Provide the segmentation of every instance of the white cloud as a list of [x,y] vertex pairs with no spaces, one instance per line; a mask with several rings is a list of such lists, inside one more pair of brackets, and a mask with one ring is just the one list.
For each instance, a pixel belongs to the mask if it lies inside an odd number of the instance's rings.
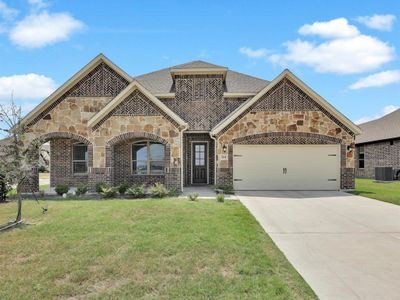
[[382,117],[400,108],[399,106],[393,105],[388,105],[383,108],[380,113],[374,116],[365,116],[359,119],[354,122],[356,124],[360,124],[368,122]]
[[[386,63],[393,60],[395,56],[395,49],[391,46],[375,37],[361,34],[356,30],[348,29],[355,26],[349,27],[346,20],[347,27],[341,26],[347,30],[335,31],[332,27],[332,21],[326,22],[317,22],[307,27],[301,27],[300,30],[303,34],[317,34],[321,36],[333,38],[327,41],[317,43],[299,39],[293,41],[289,41],[284,44],[286,48],[286,53],[270,55],[269,61],[286,65],[290,63],[301,64],[308,66],[319,72],[327,72],[343,74],[351,74],[364,72],[373,70],[380,67]],[[335,19],[336,22],[343,19]]]
[[7,21],[14,19],[17,16],[18,12],[17,10],[10,7],[4,2],[0,0],[0,17]]
[[355,26],[348,24],[347,19],[343,18],[338,18],[330,21],[324,22],[315,22],[312,24],[306,24],[301,27],[298,32],[303,35],[316,35],[320,36],[324,38],[340,38],[353,37],[359,35],[359,30]]
[[379,87],[391,84],[400,82],[400,70],[388,70],[390,71],[385,71],[373,74],[366,77],[364,77],[360,79],[349,87],[349,88],[354,90],[371,87]]
[[31,48],[39,48],[62,41],[68,40],[72,34],[82,29],[84,26],[82,22],[75,19],[67,13],[57,13],[51,14],[45,11],[38,14],[32,14],[27,16],[19,22],[16,25],[10,32],[9,36],[12,42],[22,47]]
[[56,84],[55,84],[54,80],[46,76],[32,73],[28,74],[16,75],[9,76],[0,77],[0,101],[6,101],[10,100],[12,94],[16,101],[23,100],[37,99],[44,98],[50,95],[55,89]]
[[37,10],[43,9],[47,7],[48,7],[48,3],[42,0],[28,0],[28,4],[32,6],[35,9],[39,9]]
[[241,47],[239,50],[240,53],[244,54],[249,57],[252,58],[259,58],[266,57],[268,53],[268,50],[263,48],[257,49],[254,50],[248,47]]
[[370,28],[380,30],[386,31],[390,31],[391,30],[396,19],[396,16],[392,15],[376,15],[376,14],[372,16],[365,16],[357,17],[356,20]]

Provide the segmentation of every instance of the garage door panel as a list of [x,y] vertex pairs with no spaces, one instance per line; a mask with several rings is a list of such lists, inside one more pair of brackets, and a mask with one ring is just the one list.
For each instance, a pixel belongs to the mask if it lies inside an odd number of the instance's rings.
[[234,183],[234,188],[238,190],[332,190],[339,189],[340,164],[339,153],[339,145],[234,145],[234,163],[233,167]]

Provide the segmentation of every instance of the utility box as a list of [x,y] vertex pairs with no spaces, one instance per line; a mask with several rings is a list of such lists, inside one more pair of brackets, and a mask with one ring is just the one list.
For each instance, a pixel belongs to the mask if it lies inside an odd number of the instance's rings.
[[393,168],[391,167],[375,167],[375,180],[382,181],[393,181]]

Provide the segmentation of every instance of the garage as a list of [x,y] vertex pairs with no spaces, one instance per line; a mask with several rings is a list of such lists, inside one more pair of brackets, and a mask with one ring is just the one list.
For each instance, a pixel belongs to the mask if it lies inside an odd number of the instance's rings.
[[327,145],[233,145],[233,182],[235,190],[338,190],[340,187],[340,147],[337,143]]

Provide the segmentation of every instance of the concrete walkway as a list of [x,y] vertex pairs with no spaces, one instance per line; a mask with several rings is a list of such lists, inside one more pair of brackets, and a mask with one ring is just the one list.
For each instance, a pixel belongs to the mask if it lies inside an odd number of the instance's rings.
[[308,192],[245,192],[237,193],[240,200],[255,217],[292,264],[309,284],[321,299],[400,299],[400,206],[390,204],[358,196],[354,196],[343,192]]
[[[215,189],[213,186],[209,185],[200,185],[198,186],[192,186],[184,187],[183,190],[182,195],[179,197],[186,197],[190,194],[195,194],[196,192],[199,196],[199,198],[206,199],[214,199],[216,198],[216,194]],[[234,195],[225,195],[225,199],[233,200],[237,200],[238,198]]]

